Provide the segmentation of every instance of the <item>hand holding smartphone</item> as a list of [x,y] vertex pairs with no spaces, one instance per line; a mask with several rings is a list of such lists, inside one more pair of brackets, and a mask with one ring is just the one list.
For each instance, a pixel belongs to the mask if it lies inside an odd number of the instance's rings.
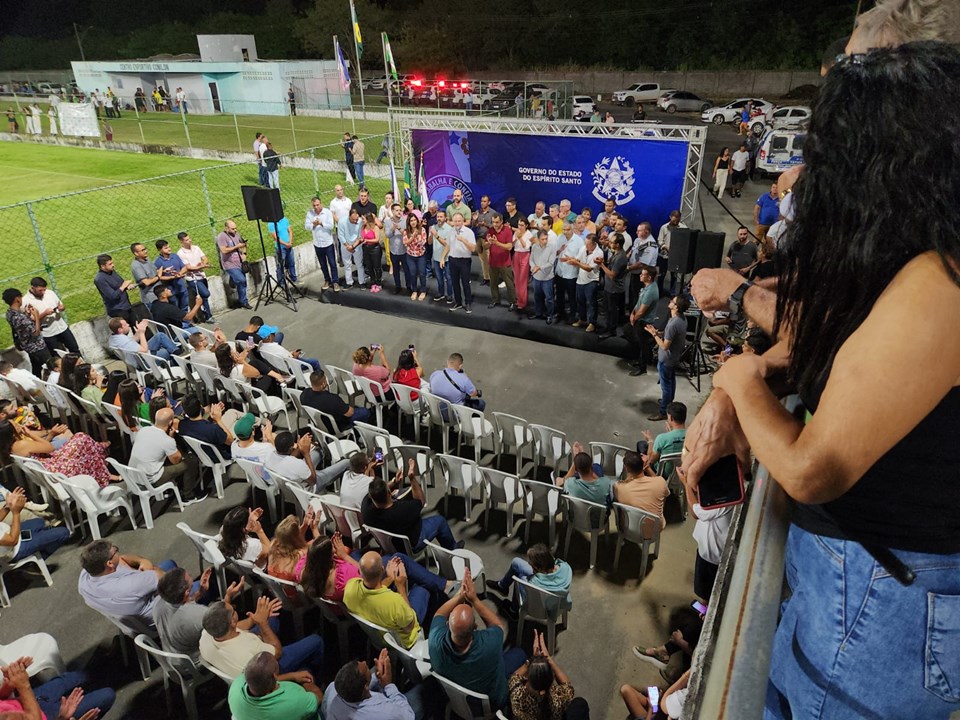
[[707,469],[701,479],[697,488],[698,497],[700,506],[705,509],[721,508],[742,503],[745,497],[743,472],[735,455],[729,455],[721,458]]
[[655,715],[659,711],[660,691],[657,686],[648,686],[647,690],[648,698],[650,702],[652,711]]

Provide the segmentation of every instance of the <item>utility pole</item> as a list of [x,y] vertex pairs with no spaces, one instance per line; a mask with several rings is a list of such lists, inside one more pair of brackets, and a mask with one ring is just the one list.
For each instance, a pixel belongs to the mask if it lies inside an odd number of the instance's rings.
[[78,44],[81,57],[81,61],[85,61],[85,57],[82,45],[81,37],[76,23],[74,21],[73,26]]

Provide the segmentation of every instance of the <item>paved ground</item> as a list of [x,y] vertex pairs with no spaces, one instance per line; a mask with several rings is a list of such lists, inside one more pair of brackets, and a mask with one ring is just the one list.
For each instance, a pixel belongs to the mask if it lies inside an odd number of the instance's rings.
[[[448,353],[455,350],[465,355],[467,371],[483,390],[490,410],[500,410],[564,430],[572,439],[606,441],[632,446],[644,428],[659,431],[644,419],[654,410],[658,392],[655,375],[631,379],[621,361],[592,353],[532,344],[522,340],[306,301],[297,314],[275,304],[262,312],[269,322],[285,329],[288,347],[302,347],[325,362],[348,367],[350,352],[362,343],[383,342],[393,363],[401,347],[415,342],[428,372],[439,367]],[[624,713],[616,691],[623,681],[643,685],[662,682],[655,669],[632,658],[630,645],[663,641],[670,611],[691,601],[695,545],[691,538],[692,520],[666,527],[659,559],[640,586],[635,575],[640,555],[630,547],[625,550],[619,574],[612,571],[613,543],[601,545],[598,570],[587,571],[588,542],[576,536],[569,556],[575,570],[574,603],[568,630],[559,633],[557,660],[570,676],[578,693],[588,698],[596,717],[620,717]],[[57,637],[70,667],[87,667],[104,682],[119,689],[120,699],[110,718],[184,717],[179,697],[165,705],[159,671],[144,685],[133,670],[123,668],[112,626],[83,604],[76,592],[79,545],[70,545],[53,556],[54,587],[47,589],[33,577],[25,588],[22,574],[12,574],[8,582],[14,596],[12,607],[3,611],[0,640],[5,643],[27,632],[43,630]],[[175,525],[182,520],[200,531],[214,532],[227,509],[249,501],[246,484],[230,484],[224,500],[210,499],[181,513],[169,510],[158,518],[154,530],[110,532],[112,525],[104,522],[104,530],[121,549],[159,559],[171,557],[194,572],[197,556]],[[481,555],[491,575],[502,573],[511,557],[522,551],[521,540],[504,538],[504,514],[494,513],[489,533],[477,524],[478,508],[469,523],[452,519],[461,506],[454,502],[450,519],[455,534]],[[702,197],[708,228],[726,231],[729,243],[737,225],[707,196]],[[751,220],[753,203],[765,186],[757,183],[739,200],[728,201],[734,213]],[[221,693],[219,685],[201,693],[201,717],[218,718],[227,715],[211,707]],[[689,381],[678,379],[678,398],[694,410],[706,395],[696,394]],[[229,335],[242,325],[249,313],[230,312],[221,318]],[[730,129],[710,130],[718,143],[737,140]],[[535,525],[534,537],[546,531]]]

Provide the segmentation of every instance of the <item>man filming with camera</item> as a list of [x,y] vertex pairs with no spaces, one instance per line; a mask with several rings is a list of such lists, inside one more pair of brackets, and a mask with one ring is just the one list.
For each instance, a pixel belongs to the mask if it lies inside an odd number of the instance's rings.
[[483,411],[487,404],[482,398],[482,393],[463,371],[463,356],[458,353],[452,353],[448,358],[446,368],[435,371],[430,377],[431,392],[454,404],[463,405]]

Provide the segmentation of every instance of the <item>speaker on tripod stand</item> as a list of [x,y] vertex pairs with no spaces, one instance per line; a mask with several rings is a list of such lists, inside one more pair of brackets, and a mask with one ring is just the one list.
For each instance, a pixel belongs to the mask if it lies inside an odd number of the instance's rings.
[[[262,230],[261,222],[278,223],[284,218],[284,211],[280,196],[279,189],[254,186],[241,186],[247,219],[256,221],[263,255],[262,264],[262,272],[263,280],[255,308],[259,308],[261,302],[266,305],[275,301],[289,305],[294,311],[298,310],[295,297],[291,289],[302,297],[303,293],[288,276],[279,247],[276,248],[277,277],[271,276]],[[282,292],[281,297],[276,296]]]

